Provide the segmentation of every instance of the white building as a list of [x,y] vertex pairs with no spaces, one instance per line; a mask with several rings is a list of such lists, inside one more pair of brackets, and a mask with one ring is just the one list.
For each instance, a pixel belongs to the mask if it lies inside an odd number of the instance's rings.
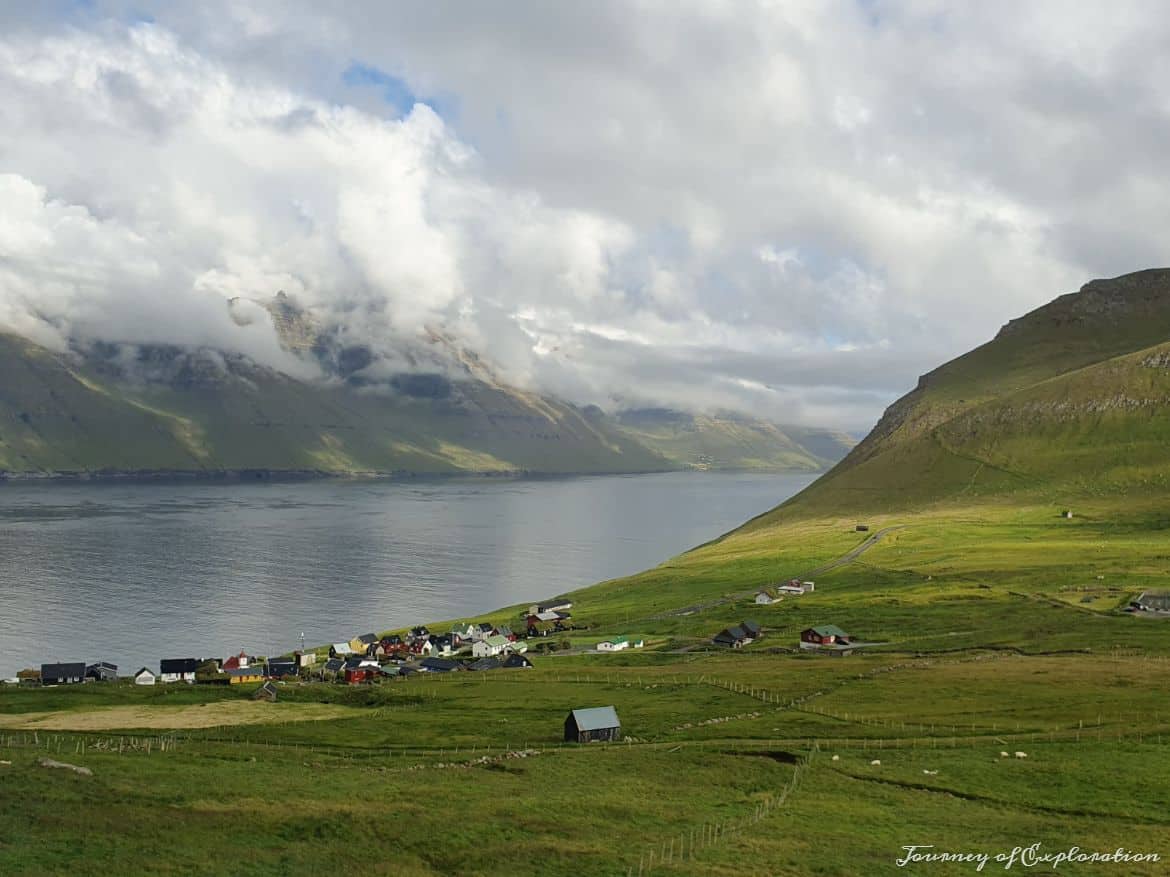
[[502,653],[511,645],[506,637],[498,635],[492,635],[472,644],[472,655],[476,658],[493,657]]
[[156,681],[156,677],[154,673],[144,666],[133,676],[134,684],[139,685],[154,685]]
[[609,640],[598,643],[596,647],[597,651],[612,652],[623,650],[629,647],[630,643],[626,637],[617,637]]

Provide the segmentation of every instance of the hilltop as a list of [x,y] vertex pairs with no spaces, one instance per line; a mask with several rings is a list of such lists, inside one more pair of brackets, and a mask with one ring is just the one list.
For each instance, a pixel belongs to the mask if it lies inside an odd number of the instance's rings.
[[1107,280],[1095,280],[1005,325],[993,340],[921,377],[915,388],[889,407],[873,431],[824,477],[770,516],[806,516],[827,513],[861,514],[1007,495],[1065,503],[1084,493],[1119,492],[1169,484],[1170,459],[1165,452],[1170,426],[1165,407],[1170,400],[1170,269],[1150,269]]
[[239,299],[230,303],[232,316],[240,323],[270,317],[286,352],[313,377],[295,376],[219,350],[93,342],[56,352],[14,335],[0,335],[0,473],[9,476],[100,475],[323,475],[632,473],[694,468],[823,469],[841,457],[850,446],[830,431],[802,428],[787,432],[767,421],[693,416],[685,439],[634,428],[592,406],[582,408],[561,398],[508,385],[477,355],[441,333],[400,343],[392,362],[328,326],[283,294],[248,310]]

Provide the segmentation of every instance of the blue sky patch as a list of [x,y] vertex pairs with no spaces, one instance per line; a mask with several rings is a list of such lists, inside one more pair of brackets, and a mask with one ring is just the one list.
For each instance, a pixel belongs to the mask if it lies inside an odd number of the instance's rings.
[[393,107],[398,115],[405,115],[417,103],[425,104],[446,120],[450,120],[456,113],[457,103],[453,96],[422,96],[413,91],[406,81],[377,67],[359,62],[353,62],[342,74],[342,78],[346,85],[353,87],[365,87],[377,89],[386,103]]

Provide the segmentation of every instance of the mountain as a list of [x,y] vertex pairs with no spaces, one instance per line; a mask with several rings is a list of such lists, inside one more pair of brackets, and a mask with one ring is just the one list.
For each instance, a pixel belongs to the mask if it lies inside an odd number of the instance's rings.
[[[282,294],[267,302],[230,302],[236,322],[271,318],[286,351],[324,379],[301,380],[233,353],[159,345],[85,344],[65,352],[53,352],[21,337],[0,333],[0,475],[203,473],[291,474],[626,473],[688,468],[707,453],[721,465],[823,468],[829,460],[803,447],[771,424],[689,416],[691,426],[675,436],[630,426],[591,407],[583,409],[561,399],[508,386],[475,354],[440,332],[398,343],[392,360],[361,344],[350,343],[344,334]],[[831,451],[834,440],[813,430],[807,444]]]
[[787,515],[871,513],[925,503],[1008,494],[1030,494],[1055,500],[1087,491],[1118,491],[1170,485],[1170,269],[1151,269],[1106,280],[1095,280],[1005,325],[993,340],[921,377],[916,388],[889,407],[873,431],[821,480],[764,519]]
[[846,436],[830,430],[805,427],[782,426],[771,422],[733,413],[713,415],[692,414],[663,408],[622,410],[614,418],[617,428],[643,445],[652,449],[678,466],[705,469],[820,471],[839,461],[855,443]]

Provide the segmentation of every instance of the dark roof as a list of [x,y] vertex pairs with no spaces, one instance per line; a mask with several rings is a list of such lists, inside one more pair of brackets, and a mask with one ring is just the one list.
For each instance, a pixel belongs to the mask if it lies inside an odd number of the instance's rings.
[[359,641],[366,645],[370,645],[378,642],[378,637],[372,633],[366,634],[358,637]]
[[739,626],[727,628],[715,636],[715,640],[726,641],[741,641],[748,638],[748,633]]
[[741,623],[740,627],[749,634],[748,635],[754,638],[758,637],[761,632],[761,626],[755,620],[746,620]]
[[48,678],[52,679],[65,678],[83,678],[86,672],[86,665],[82,662],[70,662],[64,663],[41,664],[41,674],[42,680]]
[[848,637],[845,631],[835,625],[823,625],[812,627],[811,630],[823,637],[829,636],[840,637]]
[[402,640],[401,636],[397,634],[393,634],[386,637],[381,641],[388,645],[394,645],[401,644]]
[[107,661],[97,661],[86,666],[87,671],[99,669],[104,669],[116,672],[118,666]]
[[160,673],[194,673],[198,667],[199,663],[195,658],[184,658],[182,659],[164,659],[160,661]]
[[590,708],[572,710],[570,717],[580,731],[589,731],[620,727],[620,721],[613,706]]
[[484,657],[474,662],[468,666],[468,670],[475,671],[482,671],[501,668],[502,664],[499,658],[493,657]]
[[429,630],[424,626],[419,626],[411,629],[411,634],[416,636],[429,634]]
[[524,668],[533,666],[532,662],[525,655],[513,653],[506,658],[503,663],[503,668]]
[[495,628],[497,634],[508,637],[512,635],[512,631],[508,625],[500,625]]
[[455,660],[435,657],[424,658],[420,663],[419,666],[433,672],[446,672],[464,669],[464,665],[460,662]]
[[344,667],[345,661],[339,658],[334,658],[326,661],[324,665],[324,670],[331,672],[338,672]]
[[151,676],[155,675],[153,671],[146,667],[142,667],[132,675],[136,677],[144,673],[149,673]]
[[494,629],[492,624],[486,622],[482,622],[477,625],[478,629],[483,632],[489,632]]
[[361,657],[352,657],[345,660],[344,665],[344,669],[347,670],[355,669],[359,667],[365,659]]

